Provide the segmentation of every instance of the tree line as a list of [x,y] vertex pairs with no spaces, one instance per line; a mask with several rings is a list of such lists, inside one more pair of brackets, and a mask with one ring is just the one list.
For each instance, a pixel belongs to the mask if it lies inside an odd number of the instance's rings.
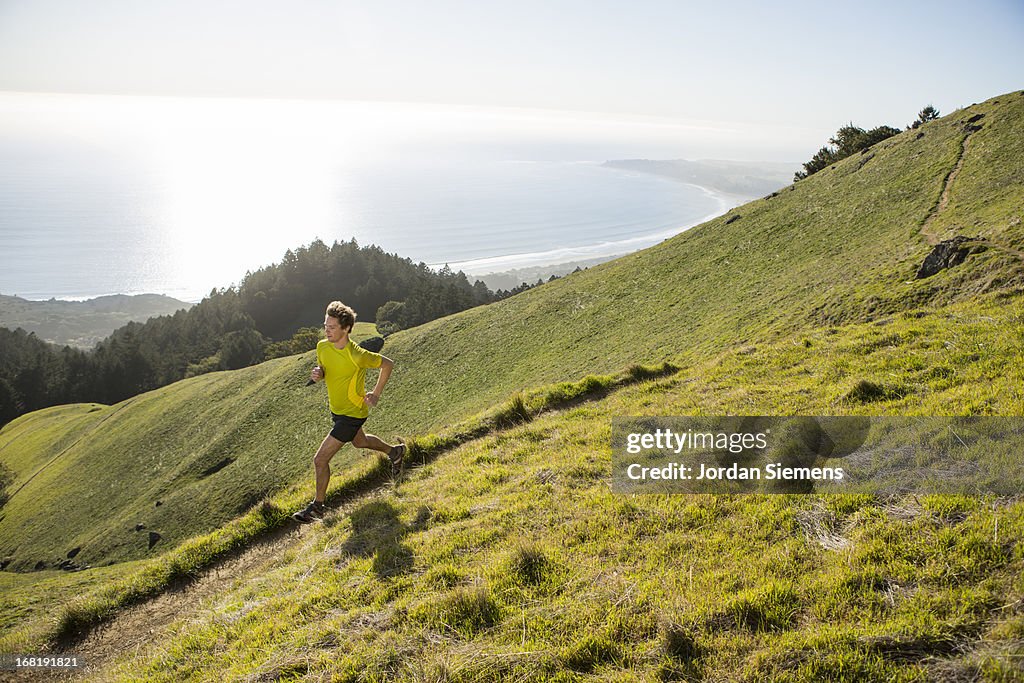
[[363,320],[379,321],[388,333],[502,298],[523,290],[491,292],[482,281],[470,283],[465,274],[445,267],[437,271],[374,246],[360,247],[355,240],[326,244],[320,240],[288,252],[279,263],[247,273],[239,285],[213,291],[191,309],[120,327],[89,352],[50,344],[23,330],[0,329],[0,425],[32,410],[63,403],[82,402],[114,403],[184,378],[212,371],[245,367],[276,356],[305,351],[314,346],[326,303],[339,298],[354,308]]
[[[900,133],[899,129],[886,125],[879,126],[870,130],[862,129],[851,122],[838,130],[835,136],[829,139],[829,144],[823,147],[807,162],[803,164],[803,170],[795,173],[794,182],[801,180],[855,153],[860,152],[881,141]],[[907,129],[916,129],[921,125],[939,117],[939,111],[929,104],[920,111],[917,119],[907,126]]]

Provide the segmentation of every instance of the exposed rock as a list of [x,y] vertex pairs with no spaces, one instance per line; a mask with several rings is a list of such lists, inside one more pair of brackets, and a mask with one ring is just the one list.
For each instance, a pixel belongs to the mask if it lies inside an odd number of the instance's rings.
[[865,165],[875,157],[874,152],[865,156],[860,161],[855,170],[858,171]]
[[374,353],[379,353],[383,347],[385,342],[384,337],[376,336],[371,338],[366,339],[359,343],[359,346]]
[[741,214],[734,214],[725,221],[725,225],[731,224],[732,223],[741,218]]
[[146,528],[144,524],[140,523],[138,523],[134,528],[136,532],[143,530]]
[[158,507],[162,506],[163,502],[159,500],[158,499],[155,503],[155,506]]
[[162,538],[161,534],[154,531],[150,531],[148,535],[148,549],[152,549]]
[[968,118],[964,124],[964,130],[969,133],[980,131],[982,128],[981,124],[974,125],[986,115],[980,113]]
[[77,547],[68,552],[66,557],[69,559],[73,559],[75,557],[80,553],[81,549],[80,547]]
[[936,274],[942,270],[956,266],[963,262],[970,254],[983,252],[986,248],[978,238],[957,236],[951,239],[943,241],[936,245],[925,259],[916,275],[916,279],[923,279]]

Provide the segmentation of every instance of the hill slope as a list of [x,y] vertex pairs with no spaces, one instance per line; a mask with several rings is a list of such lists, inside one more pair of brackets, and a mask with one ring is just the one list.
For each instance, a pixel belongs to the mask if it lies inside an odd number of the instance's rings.
[[[393,336],[386,351],[399,365],[372,429],[383,435],[424,432],[478,412],[524,387],[618,370],[632,363],[671,360],[686,366],[732,349],[826,325],[872,319],[909,308],[940,305],[990,292],[1017,292],[1024,281],[1024,260],[999,247],[971,256],[964,264],[920,281],[913,276],[931,248],[921,226],[941,238],[964,232],[1016,250],[1024,240],[1019,214],[1024,143],[1016,133],[1024,123],[1024,95],[1014,92],[887,140],[767,199],[755,201],[657,246],[543,286],[496,304],[471,310]],[[0,432],[0,457],[16,469],[18,489],[0,522],[0,556],[14,557],[13,568],[25,569],[52,562],[80,546],[80,561],[90,564],[143,557],[151,551],[135,524],[161,532],[166,545],[218,526],[270,491],[301,476],[322,433],[322,393],[301,387],[312,356],[283,359],[254,368],[182,382],[83,417],[68,446],[62,409],[50,413],[54,434],[41,431],[42,416],[27,416]],[[60,461],[24,485],[36,459]],[[59,510],[60,525],[33,514],[38,505]],[[942,212],[935,213],[949,177],[961,165]],[[133,488],[119,486],[128,472],[137,479]],[[65,476],[71,472],[91,472],[97,476]]]
[[[494,402],[520,386],[618,369],[630,363],[672,359],[684,362],[804,329],[873,319],[918,306],[935,306],[993,291],[1018,292],[1024,279],[1024,263],[1018,255],[995,247],[933,277],[916,281],[915,274],[932,247],[920,229],[933,213],[968,134],[972,142],[945,209],[930,225],[942,240],[966,232],[1018,250],[1024,242],[1021,207],[1024,143],[1016,133],[1024,123],[1024,96],[1016,92],[943,118],[917,131],[904,133],[765,199],[753,202],[652,248],[567,277],[519,297],[423,325],[395,340],[394,353],[401,356],[404,382],[427,400],[432,418],[446,419],[477,407],[481,398]],[[979,132],[965,131],[966,120],[984,113]],[[413,413],[407,416],[415,427],[425,423]]]
[[[549,454],[538,451],[545,438],[516,441],[505,470],[459,494],[456,505],[477,506],[476,498],[513,477],[531,496],[539,484],[514,475],[516,458],[545,458],[560,467],[577,468],[580,449],[597,454],[582,477],[600,483],[607,464],[600,438],[611,414],[848,412],[1021,413],[1021,330],[1022,234],[1019,217],[1024,144],[1016,134],[1024,120],[1024,97],[1014,92],[884,142],[765,200],[759,200],[653,248],[537,288],[497,304],[475,309],[394,336],[386,350],[400,365],[372,427],[381,435],[434,431],[497,403],[521,388],[668,358],[683,366],[679,374],[592,415],[585,410],[554,430],[577,434]],[[0,519],[0,548],[22,570],[80,547],[79,560],[91,564],[147,556],[198,532],[215,528],[271,491],[308,476],[308,460],[322,433],[322,394],[301,387],[311,361],[308,355],[182,382],[109,408],[65,407],[26,416],[0,431],[0,458],[15,469],[19,488]],[[988,249],[926,280],[913,279],[933,240],[956,234],[985,237]],[[851,384],[864,378],[901,384],[903,397],[865,404],[846,398]],[[602,484],[581,485],[580,505],[563,512],[582,521]],[[1018,557],[1013,507],[1001,527],[1011,540],[1008,558]],[[738,534],[738,557],[761,552],[749,535]],[[336,473],[362,466],[352,451],[338,457]],[[151,552],[136,522],[164,536]],[[627,530],[608,532],[607,547],[623,546]],[[511,530],[531,523],[523,516],[494,537],[512,539]],[[135,488],[123,487],[124,472],[138,472]],[[536,528],[557,527],[557,519],[540,516]],[[740,595],[740,586],[721,586],[719,596]],[[737,525],[754,512],[735,509]],[[1007,595],[1000,583],[986,600]],[[57,515],[38,516],[38,506],[59,511]],[[974,627],[986,623],[987,613],[977,613]],[[797,604],[807,586],[796,585]],[[1015,566],[1007,559],[992,571]]]
[[[0,523],[0,557],[11,559],[11,570],[54,568],[78,547],[75,564],[96,564],[152,556],[198,532],[217,528],[258,502],[262,497],[307,472],[312,452],[323,437],[320,424],[309,417],[323,413],[326,398],[314,388],[305,388],[310,358],[277,359],[235,372],[218,372],[179,382],[111,406],[84,404],[43,409],[19,418],[0,431],[0,460],[15,473]],[[372,325],[359,323],[354,339],[371,332]],[[150,531],[161,534],[160,545],[150,548]],[[357,456],[351,452],[341,455],[340,465]],[[39,515],[41,505],[51,514]]]
[[[588,397],[470,440],[416,469],[403,484],[338,497],[324,524],[296,529],[246,553],[223,572],[210,572],[195,595],[171,595],[152,610],[141,608],[72,650],[97,659],[103,680],[307,679],[352,681],[611,680],[1012,680],[1023,631],[1024,503],[929,495],[882,501],[868,496],[621,496],[609,492],[609,421],[624,414],[739,413],[750,407],[827,413],[841,399],[813,389],[826,377],[854,373],[923,383],[909,356],[939,367],[960,352],[930,343],[951,334],[992,354],[961,377],[934,375],[921,404],[883,407],[934,412],[946,402],[964,403],[973,388],[992,381],[990,397],[1022,385],[1022,372],[1000,379],[989,362],[1021,348],[1008,324],[1024,315],[1020,297],[1011,306],[956,304],[939,313],[898,316],[884,324],[853,324],[840,335],[823,331],[808,338],[812,348],[789,341],[725,354],[699,366]],[[848,400],[837,405],[846,413],[880,408]]]

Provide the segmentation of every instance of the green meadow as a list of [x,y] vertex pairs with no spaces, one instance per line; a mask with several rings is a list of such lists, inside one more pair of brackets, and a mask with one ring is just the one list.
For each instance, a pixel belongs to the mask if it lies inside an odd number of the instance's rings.
[[[412,465],[403,481],[391,482],[379,460],[348,447],[336,457],[326,522],[280,538],[271,559],[251,567],[137,649],[105,663],[99,677],[154,680],[265,679],[380,681],[567,680],[1019,680],[1024,643],[1024,508],[1015,498],[936,496],[630,496],[611,493],[610,420],[624,415],[1024,415],[1024,227],[1024,92],[994,98],[884,141],[771,196],[749,203],[650,249],[392,336],[383,350],[398,366],[368,429],[387,439],[402,433],[410,440]],[[314,356],[310,353],[189,379],[111,406],[60,406],[23,416],[0,430],[0,460],[15,473],[0,520],[2,650],[20,652],[75,644],[75,637],[252,546],[291,524],[287,516],[311,496],[313,452],[327,429],[324,389],[304,386]],[[935,242],[958,235],[984,240],[962,263],[923,280],[914,276]],[[71,552],[83,572],[54,569]]]

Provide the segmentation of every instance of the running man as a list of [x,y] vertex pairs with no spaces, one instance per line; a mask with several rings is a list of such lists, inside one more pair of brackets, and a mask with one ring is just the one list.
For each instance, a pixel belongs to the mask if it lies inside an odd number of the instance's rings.
[[[369,408],[377,405],[394,365],[392,360],[379,354],[365,350],[349,339],[356,317],[352,309],[339,301],[333,301],[327,307],[324,322],[325,339],[319,342],[316,349],[317,365],[312,369],[310,377],[313,382],[326,381],[330,408],[334,425],[323,441],[314,457],[315,481],[315,496],[305,509],[294,514],[293,518],[302,523],[311,523],[324,515],[324,503],[330,476],[330,461],[347,441],[357,448],[370,449],[386,454],[391,463],[393,476],[400,472],[406,448],[403,442],[391,446],[374,435],[364,433],[362,426],[369,414]],[[365,394],[365,372],[367,368],[381,368],[374,390]]]

